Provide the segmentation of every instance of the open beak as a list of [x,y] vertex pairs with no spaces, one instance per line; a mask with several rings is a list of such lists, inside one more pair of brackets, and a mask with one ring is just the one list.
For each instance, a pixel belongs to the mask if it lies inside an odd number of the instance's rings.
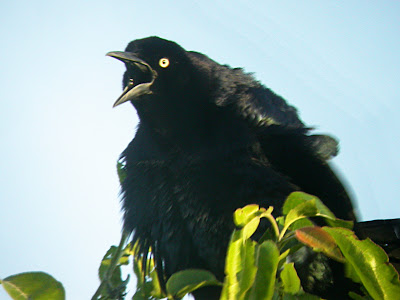
[[150,88],[157,76],[156,71],[152,69],[148,63],[141,59],[137,57],[134,53],[126,52],[114,51],[106,54],[106,55],[117,59],[125,63],[126,65],[134,68],[135,78],[131,78],[129,81],[120,97],[117,99],[113,106],[113,108],[125,102],[137,99],[138,98],[143,95],[152,93]]

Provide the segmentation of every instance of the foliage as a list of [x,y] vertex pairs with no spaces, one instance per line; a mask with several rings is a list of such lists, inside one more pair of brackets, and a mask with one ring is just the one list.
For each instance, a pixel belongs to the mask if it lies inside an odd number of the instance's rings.
[[122,277],[121,267],[129,264],[129,257],[134,254],[134,253],[129,245],[125,246],[128,235],[125,233],[123,233],[120,243],[118,247],[114,246],[111,247],[104,256],[99,268],[98,274],[101,281],[101,284],[92,298],[93,299],[103,300],[110,299],[121,299],[121,300],[125,298],[125,292],[127,284],[129,281],[129,274],[127,279],[123,280]]
[[29,272],[25,273],[21,273],[16,275],[10,276],[0,281],[3,287],[12,299],[19,300],[33,299],[38,300],[45,300],[50,299],[57,300],[61,300],[65,299],[65,292],[63,287],[61,283],[55,280],[53,277],[46,273],[42,272]]
[[[347,272],[346,276],[363,286],[364,294],[349,293],[352,299],[396,299],[400,293],[400,285],[399,276],[389,261],[386,253],[369,239],[361,241],[353,234],[351,222],[336,219],[330,210],[316,197],[300,192],[294,192],[287,199],[282,210],[283,216],[275,218],[272,214],[273,208],[261,208],[257,205],[249,205],[234,212],[234,221],[237,228],[232,234],[227,251],[224,282],[219,282],[212,273],[204,270],[186,270],[173,274],[166,283],[164,290],[161,287],[151,250],[146,257],[137,255],[137,245],[126,245],[128,234],[124,233],[119,246],[112,246],[104,256],[99,269],[101,284],[92,299],[96,300],[115,299],[125,299],[129,276],[123,280],[121,268],[128,265],[129,259],[133,257],[133,269],[137,279],[137,285],[133,300],[161,299],[179,299],[199,288],[209,285],[222,286],[221,300],[241,299],[245,300],[268,299],[320,299],[304,292],[294,264],[287,258],[306,245],[316,251],[345,264]],[[33,272],[10,276],[0,281],[12,299],[66,299],[63,286],[48,274],[40,272]],[[257,242],[251,239],[264,217],[271,225]],[[329,226],[321,227],[315,226],[310,218],[323,218]]]
[[[175,274],[167,281],[165,291],[160,286],[159,281],[152,257],[151,251],[144,261],[142,257],[133,255],[134,270],[138,280],[134,300],[157,299],[180,299],[186,294],[206,285],[213,285],[222,286],[221,300],[240,299],[246,300],[257,299],[319,299],[319,297],[305,293],[302,288],[294,264],[286,259],[305,245],[333,259],[345,264],[348,271],[347,276],[364,287],[365,294],[359,295],[353,292],[349,295],[354,299],[395,299],[400,293],[400,285],[399,276],[395,270],[389,263],[386,253],[378,246],[368,239],[363,241],[358,240],[351,230],[352,222],[336,219],[330,210],[316,197],[300,192],[294,192],[288,198],[283,207],[283,216],[274,219],[272,214],[273,208],[261,208],[257,205],[250,205],[236,210],[234,214],[234,221],[237,228],[232,234],[227,251],[224,282],[219,282],[212,273],[204,270],[185,270]],[[266,218],[271,223],[270,227],[258,242],[251,239],[258,227],[262,218]],[[329,226],[322,227],[316,226],[308,219],[316,217],[323,218]],[[135,254],[135,245],[132,250]],[[142,264],[146,261],[146,267]]]

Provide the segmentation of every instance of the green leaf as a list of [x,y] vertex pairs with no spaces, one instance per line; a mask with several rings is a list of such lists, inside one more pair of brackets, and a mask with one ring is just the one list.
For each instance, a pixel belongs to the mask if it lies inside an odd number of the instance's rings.
[[352,279],[352,281],[356,282],[357,283],[361,283],[361,280],[358,275],[354,268],[350,263],[346,262],[345,265],[345,277]]
[[237,274],[239,282],[239,292],[236,299],[241,299],[245,296],[247,292],[252,286],[256,275],[257,269],[255,265],[255,248],[257,243],[251,240],[245,240],[245,241],[241,249],[242,271]]
[[295,208],[299,205],[315,198],[316,197],[303,192],[292,192],[286,199],[282,209],[283,216],[287,216],[290,211]]
[[286,250],[279,255],[279,261],[285,260],[286,258],[290,253],[290,249],[288,249]]
[[304,218],[309,217],[313,217],[317,216],[318,212],[316,204],[316,198],[314,198],[310,200],[302,203],[297,206],[288,212],[288,213],[285,220],[284,227],[287,228],[293,223],[298,220]]
[[242,232],[243,230],[243,239],[246,240],[250,238],[257,229],[260,222],[260,218],[256,217],[255,217],[243,227]]
[[255,266],[255,247],[257,243],[249,239],[244,239],[243,234],[243,230],[236,230],[233,234],[229,245],[226,259],[225,270],[226,277],[225,278],[224,288],[221,299],[243,299],[246,293],[252,286],[257,270]]
[[267,240],[275,240],[277,237],[275,232],[272,226],[266,229],[266,230],[261,237],[257,242],[261,244],[263,242]]
[[[330,226],[337,227],[342,227],[351,229],[353,225],[352,221],[348,221],[337,219],[327,206],[325,206],[321,200],[317,197],[303,192],[294,192],[289,195],[284,204],[283,209],[283,215],[287,216],[285,221],[293,223],[293,221],[287,220],[297,215],[293,213],[300,213],[300,219],[303,217],[321,217],[325,218],[327,222]],[[309,224],[304,226],[310,226]]]
[[281,228],[284,226],[285,218],[281,216],[279,217],[277,217],[276,220],[277,223],[280,229]]
[[[352,229],[353,227],[353,222],[337,219],[327,206],[324,205],[322,201],[318,198],[314,196],[301,192],[294,192],[289,195],[286,201],[283,208],[283,212],[286,216],[285,221],[285,228],[287,228],[293,223],[301,219],[308,217],[324,217],[329,226],[336,227],[342,227]],[[301,227],[297,225],[296,229]]]
[[284,292],[291,294],[295,294],[301,291],[301,285],[300,280],[294,267],[294,263],[285,263],[283,269],[280,274],[280,278],[281,278],[284,290]]
[[368,239],[361,241],[356,237],[352,231],[342,228],[336,228],[324,227],[323,229],[329,233],[335,240],[346,259],[354,269],[369,294],[375,299],[397,299],[400,294],[400,285],[399,276],[392,265],[391,265],[385,252],[378,246]]
[[[307,216],[307,217],[320,216],[326,217],[332,219],[336,219],[334,215],[327,206],[325,206],[321,200],[315,196],[301,192],[292,192],[288,197],[284,205],[283,210],[283,214],[288,216],[293,210],[297,211],[301,211],[301,214]],[[301,207],[301,210],[298,209]],[[308,205],[305,204],[308,203]]]
[[65,299],[65,291],[61,283],[56,280],[48,274],[43,272],[28,272],[26,273],[21,273],[16,275],[10,276],[2,280],[1,283],[6,291],[10,295],[12,299],[19,300],[29,299],[42,300],[52,299],[53,300],[60,300]]
[[310,227],[314,226],[314,223],[308,219],[306,218],[302,218],[292,223],[289,227],[290,230],[293,231],[297,230],[298,229],[306,227]]
[[[279,259],[279,251],[276,244],[272,241],[266,241],[256,247],[256,261],[257,271],[254,282],[249,294],[249,300],[268,299],[272,299],[273,295],[274,295],[276,275]],[[235,299],[234,297],[229,299]]]
[[[122,250],[122,254],[118,261],[116,266],[114,270],[109,279],[108,284],[110,284],[112,288],[122,288],[128,283],[129,279],[124,280],[122,279],[121,266],[129,264],[130,248],[130,244]],[[112,260],[113,262],[113,258],[117,253],[118,247],[112,245],[104,256],[100,265],[98,273],[101,281],[103,281],[107,275],[111,266]]]
[[[136,287],[136,291],[133,297],[134,300],[143,299],[148,299],[153,297],[157,299],[165,298],[166,296],[162,289],[157,272],[154,263],[154,259],[151,253],[151,248],[148,253],[139,255],[138,250],[138,243],[136,243],[132,249],[133,261],[133,269],[137,280]],[[143,265],[143,255],[147,256],[146,262],[146,266]]]
[[301,228],[295,231],[295,235],[298,240],[304,244],[312,248],[317,252],[322,252],[329,257],[334,259],[340,262],[346,262],[343,256],[334,239],[325,231],[321,227],[315,226],[311,227],[307,227]]
[[368,296],[362,296],[353,292],[349,292],[349,295],[351,299],[358,300],[374,300]]
[[235,230],[232,235],[228,248],[226,259],[225,267],[225,271],[226,277],[225,275],[224,289],[225,289],[223,294],[227,297],[221,299],[231,299],[238,294],[239,286],[238,280],[236,275],[241,271],[241,258],[240,254],[242,245],[241,233],[239,230]]
[[147,296],[143,295],[141,291],[140,290],[136,290],[135,294],[132,296],[132,300],[148,300],[149,298]]
[[253,204],[246,206],[242,208],[237,209],[234,213],[234,221],[237,226],[242,227],[244,226],[258,214],[260,209],[259,205]]
[[284,222],[284,226],[281,232],[280,239],[281,239],[286,232],[290,225],[291,225],[295,222],[304,218],[317,216],[318,211],[316,205],[316,198],[312,198],[312,199],[302,203],[298,205],[294,208],[289,211],[286,217]]
[[124,161],[120,160],[117,163],[117,172],[119,179],[121,185],[124,181],[126,177],[126,167]]
[[158,274],[155,268],[154,267],[154,259],[151,259],[149,263],[152,265],[148,268],[151,270],[149,275],[149,279],[151,283],[151,286],[150,295],[156,298],[161,298],[165,297],[163,290],[162,290],[158,275]]
[[182,298],[187,294],[201,287],[211,285],[221,285],[221,284],[210,271],[191,269],[178,272],[172,275],[167,282],[166,287],[168,294],[178,298]]

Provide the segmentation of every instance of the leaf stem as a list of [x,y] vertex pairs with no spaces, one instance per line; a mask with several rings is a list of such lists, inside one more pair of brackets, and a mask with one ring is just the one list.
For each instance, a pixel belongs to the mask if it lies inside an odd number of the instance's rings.
[[284,226],[284,227],[281,232],[279,236],[278,241],[281,241],[286,232],[289,227],[290,226]]
[[280,236],[279,232],[279,228],[277,223],[275,219],[272,215],[273,214],[265,214],[264,216],[269,220],[272,225],[273,228],[275,233],[275,236],[278,237]]
[[289,233],[285,236],[283,236],[280,240],[281,243],[283,244],[295,238],[295,236],[294,238],[295,232],[291,232]]
[[124,247],[126,243],[126,241],[129,235],[126,231],[123,231],[120,242],[116,251],[114,255],[111,260],[110,265],[100,285],[93,296],[92,296],[91,300],[97,300],[101,293],[104,287],[110,280],[119,261],[122,256]]

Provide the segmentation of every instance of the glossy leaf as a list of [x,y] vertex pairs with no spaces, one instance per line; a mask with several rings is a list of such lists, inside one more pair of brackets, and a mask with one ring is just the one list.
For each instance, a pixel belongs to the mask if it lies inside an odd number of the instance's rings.
[[323,227],[335,240],[346,259],[354,269],[369,294],[375,299],[397,299],[400,294],[400,285],[399,276],[392,265],[390,265],[386,253],[378,246],[368,239],[361,241],[356,237],[352,231],[342,228],[337,228]]
[[126,170],[125,163],[121,160],[120,159],[117,163],[117,172],[119,179],[121,185],[124,181],[126,177]]
[[316,197],[303,192],[292,192],[288,197],[284,203],[282,210],[283,215],[287,217],[288,212],[295,208],[299,205],[315,198]]
[[[127,246],[123,251],[123,252],[117,263],[117,266],[113,273],[111,278],[111,282],[116,284],[120,282],[121,280],[121,273],[120,266],[123,265],[127,265],[129,262],[130,250],[130,246]],[[99,275],[100,280],[103,280],[106,275],[109,268],[110,267],[113,256],[116,254],[117,248],[116,246],[111,246],[110,248],[104,256],[101,262],[98,273]]]
[[318,211],[316,205],[316,199],[314,198],[310,200],[309,200],[298,205],[294,208],[289,211],[285,219],[283,229],[282,229],[280,238],[282,238],[287,229],[295,222],[304,218],[317,216]]
[[282,282],[283,288],[285,293],[294,294],[295,294],[301,291],[301,285],[300,280],[294,267],[294,263],[286,263],[288,264],[284,264],[283,268],[280,274],[280,277]]
[[374,300],[368,296],[362,296],[353,292],[349,292],[349,296],[351,299],[358,300]]
[[[284,205],[283,210],[284,215],[286,215],[284,227],[287,228],[295,222],[304,218],[313,217],[323,217],[327,222],[330,226],[335,226],[347,228],[351,229],[353,227],[353,223],[350,221],[348,221],[337,219],[327,206],[325,206],[321,200],[314,196],[301,192],[294,192],[289,195]],[[300,228],[298,225],[295,229]]]
[[256,217],[255,217],[243,227],[242,231],[243,237],[244,240],[249,239],[254,233],[257,229],[259,225],[260,221],[260,218]]
[[315,226],[311,227],[306,227],[296,230],[295,235],[298,240],[304,244],[312,248],[317,252],[322,252],[326,255],[340,262],[344,262],[345,261],[343,256],[334,239],[325,231],[321,227]]
[[1,281],[1,283],[6,291],[10,295],[12,299],[19,300],[31,299],[40,300],[45,300],[49,299],[56,300],[61,300],[65,299],[65,291],[61,283],[56,280],[48,274],[43,272],[28,272],[7,277]]
[[255,278],[254,283],[250,291],[249,298],[247,298],[251,300],[266,299],[272,299],[274,294],[277,269],[279,261],[279,251],[276,244],[272,241],[266,241],[256,247],[256,262],[257,270]]
[[247,291],[252,287],[257,270],[255,266],[255,249],[256,243],[250,239],[244,238],[242,229],[237,231],[234,231],[228,249],[225,270],[226,276],[225,281],[225,285],[222,299],[243,299]]
[[221,285],[221,284],[210,271],[191,269],[178,272],[172,275],[167,282],[166,287],[168,294],[178,298],[181,298],[187,294],[201,287],[211,285]]
[[221,297],[221,299],[226,299],[224,300],[230,299],[239,293],[239,282],[237,276],[237,274],[242,270],[241,259],[242,235],[240,230],[235,230],[232,235],[228,248],[226,259],[225,268],[225,278],[224,285]]
[[253,285],[257,270],[255,263],[255,255],[256,247],[257,243],[249,239],[245,241],[241,250],[242,270],[237,274],[239,282],[239,292],[236,299],[244,299],[244,297]]
[[234,214],[234,221],[236,225],[242,227],[244,226],[250,221],[258,214],[260,210],[259,205],[253,204],[246,206],[242,208],[237,209]]

